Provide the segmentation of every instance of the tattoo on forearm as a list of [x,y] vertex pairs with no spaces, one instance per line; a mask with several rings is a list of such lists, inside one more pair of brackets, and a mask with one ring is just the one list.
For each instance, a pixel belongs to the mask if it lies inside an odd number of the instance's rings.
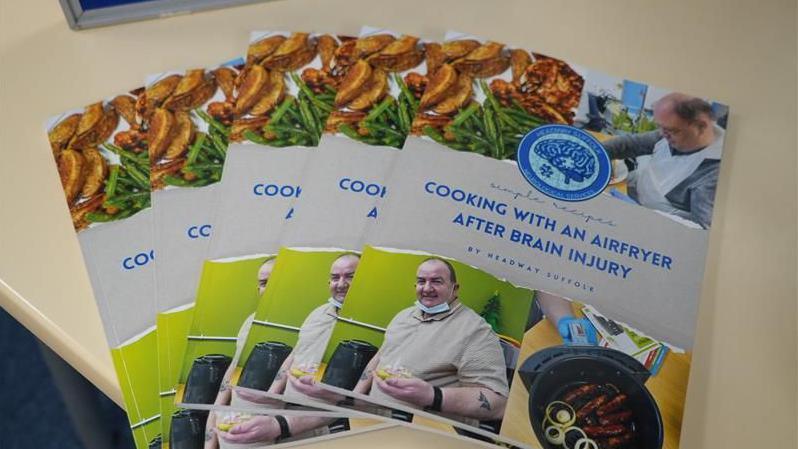
[[280,370],[277,375],[275,380],[281,380],[285,378],[286,374],[286,370]]
[[360,379],[361,381],[366,380],[370,377],[370,373],[364,370],[360,377]]
[[211,441],[211,440],[213,437],[213,431],[211,430],[207,430],[205,433],[205,440],[206,442]]
[[221,386],[220,389],[221,392],[226,391],[231,387],[230,383],[226,381],[224,381]]
[[481,391],[480,390],[479,395],[480,408],[484,408],[488,410],[491,410],[491,406],[489,401],[485,394]]

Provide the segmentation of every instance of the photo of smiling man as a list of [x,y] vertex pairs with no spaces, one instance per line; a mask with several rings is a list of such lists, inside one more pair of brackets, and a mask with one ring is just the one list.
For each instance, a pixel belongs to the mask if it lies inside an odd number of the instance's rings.
[[[323,359],[324,377],[293,373],[288,382],[295,390],[315,400],[427,426],[434,414],[446,419],[440,423],[458,427],[448,431],[475,430],[497,434],[501,426],[509,393],[509,380],[512,376],[534,297],[534,291],[513,286],[478,269],[440,257],[383,248],[365,247],[360,264]],[[346,372],[353,381],[347,384],[336,379],[337,372]],[[348,355],[357,351],[363,352],[359,358]],[[343,390],[353,391],[352,395],[345,395]],[[350,361],[368,361],[359,365]]]
[[[235,407],[248,406],[278,408],[291,406],[274,399],[275,395],[283,395],[286,400],[290,399],[290,387],[287,383],[288,372],[301,369],[305,372],[313,372],[318,367],[336,320],[337,312],[342,305],[359,262],[359,254],[345,252],[337,255],[329,266],[328,299],[308,313],[298,330],[295,343],[289,340],[282,342],[278,338],[265,343],[269,345],[279,344],[288,349],[292,343],[293,348],[283,362],[271,381],[263,379],[247,379],[261,385],[268,385],[269,397],[260,390],[247,386],[240,385],[241,377],[237,378],[238,385],[234,382],[231,405]],[[347,420],[312,416],[253,416],[222,428],[216,426],[209,437],[206,449],[217,447],[226,448],[254,448],[287,441],[292,441],[329,434],[331,425],[338,431],[349,429]],[[242,349],[252,339],[252,330],[276,324],[266,320],[256,320],[257,311],[245,324],[247,332],[240,336]],[[254,356],[251,349],[247,355],[245,350],[241,357],[248,358]],[[242,360],[238,365],[250,366]]]
[[367,368],[367,377],[355,390],[369,391],[369,396],[384,400],[399,401],[414,407],[442,414],[477,425],[479,421],[502,419],[508,393],[508,385],[504,358],[499,339],[485,319],[458,300],[459,285],[454,267],[444,259],[432,257],[423,261],[418,267],[416,278],[416,301],[414,305],[399,312],[386,329],[384,343]]

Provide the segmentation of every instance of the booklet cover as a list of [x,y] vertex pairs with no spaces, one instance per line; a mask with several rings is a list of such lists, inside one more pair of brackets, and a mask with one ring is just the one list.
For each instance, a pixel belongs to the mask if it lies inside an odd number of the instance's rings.
[[124,145],[128,140],[142,134],[142,115],[138,106],[144,89],[136,89],[51,118],[46,122],[46,129],[66,200],[104,327],[137,449],[144,449],[160,435],[158,395],[157,350],[155,327],[153,222],[151,213],[148,150],[145,140],[138,140],[136,145]]
[[[289,246],[335,246],[359,250],[366,225],[379,216],[380,203],[387,199],[390,189],[384,182],[399,152],[411,130],[411,123],[418,110],[420,91],[425,74],[429,73],[427,58],[436,43],[378,28],[364,27],[357,40],[351,41],[355,50],[341,65],[343,75],[340,80],[329,79],[324,82],[336,85],[335,109],[330,115],[318,151],[308,161],[303,174],[303,182],[326,187],[305,190],[302,202],[310,207],[299,206],[294,212],[304,216],[285,227],[280,243]],[[316,233],[318,227],[326,224],[327,233]]]
[[[174,389],[186,339],[177,337],[185,334],[191,315],[191,303],[212,227],[209,218],[214,199],[214,185],[221,177],[230,129],[212,116],[234,99],[236,79],[244,59],[237,59],[208,70],[198,69],[165,72],[147,77],[144,100],[143,128],[147,130],[146,138],[149,144],[155,245],[159,248],[159,263],[155,269],[158,340],[162,443],[169,444],[171,418],[174,413]],[[134,146],[135,140],[124,144]]]
[[[528,329],[519,345],[518,373],[508,392],[478,382],[492,408],[494,403],[486,392],[503,397],[504,421],[489,437],[529,447],[614,446],[678,446],[699,294],[728,107],[704,99],[611,77],[551,57],[461,35],[450,35],[449,46],[464,53],[451,54],[427,83],[415,131],[397,157],[389,181],[391,195],[363,241],[399,251],[418,251],[477,268],[517,286],[539,291],[535,302],[547,319]],[[443,381],[427,370],[400,370],[396,380],[382,380],[377,366],[365,371],[369,395],[350,393],[347,400],[327,400],[327,407],[334,410],[354,399],[355,408],[369,402],[407,412],[408,402],[416,414],[458,412],[460,401],[451,402],[470,382],[450,366]],[[434,317],[457,298],[449,294],[423,305],[418,322],[447,323]],[[435,105],[453,96],[462,78],[471,79],[469,91],[452,111],[435,111]],[[321,389],[340,395],[345,392],[309,375],[299,377],[323,400]],[[309,225],[305,235],[331,246],[329,224]],[[642,359],[630,344],[648,346],[654,350]],[[457,137],[462,125],[483,140]],[[304,191],[336,188],[304,182]],[[623,380],[607,378],[610,367],[624,374]],[[487,437],[484,427],[471,425],[465,429]],[[472,393],[471,405],[481,405],[481,395]],[[298,226],[304,215],[297,213],[291,226]],[[427,349],[440,341],[418,342]],[[347,170],[361,163],[353,157]]]

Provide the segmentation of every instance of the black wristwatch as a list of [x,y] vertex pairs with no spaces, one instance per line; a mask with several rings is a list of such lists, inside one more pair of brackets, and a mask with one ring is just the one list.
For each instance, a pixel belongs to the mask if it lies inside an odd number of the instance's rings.
[[280,436],[278,437],[278,441],[286,439],[291,437],[291,434],[287,420],[284,416],[279,415],[275,415],[274,417],[278,424],[280,428]]
[[424,408],[426,411],[437,412],[441,412],[442,406],[442,400],[443,398],[442,391],[439,387],[433,386],[433,400],[432,404]]

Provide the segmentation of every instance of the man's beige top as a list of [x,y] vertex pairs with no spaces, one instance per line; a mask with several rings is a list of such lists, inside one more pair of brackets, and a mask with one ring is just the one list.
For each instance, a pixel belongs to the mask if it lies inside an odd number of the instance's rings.
[[[293,358],[293,366],[298,367],[305,365],[313,365],[317,366],[321,362],[336,321],[337,311],[335,307],[329,303],[325,303],[312,311],[307,317],[300,328],[298,340],[292,352]],[[290,383],[287,383],[285,392],[286,396],[300,394],[292,388]]]
[[[388,325],[380,352],[379,368],[405,368],[414,376],[426,381],[437,387],[460,386],[483,386],[507,398],[509,390],[506,377],[505,359],[497,336],[485,320],[470,308],[455,301],[447,312],[424,317],[419,309],[414,306],[400,311]],[[375,386],[370,389],[370,396],[380,399],[398,402]]]

